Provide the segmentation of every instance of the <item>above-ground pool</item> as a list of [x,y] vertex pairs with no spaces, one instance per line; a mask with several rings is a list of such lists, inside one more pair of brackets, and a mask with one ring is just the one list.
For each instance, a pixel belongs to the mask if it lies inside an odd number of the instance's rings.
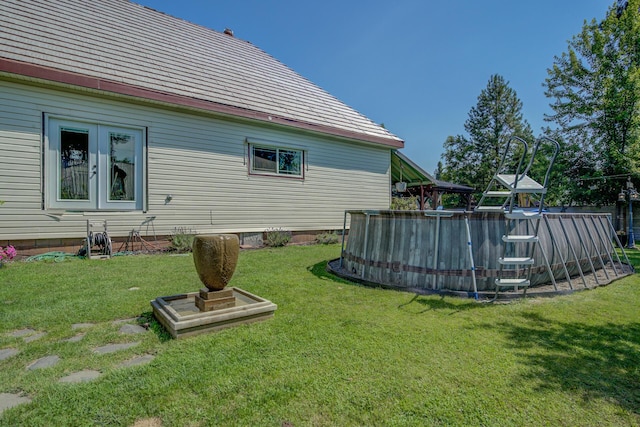
[[[330,263],[330,268],[337,274],[371,284],[419,292],[494,292],[500,266],[498,260],[503,254],[502,236],[506,234],[505,214],[500,212],[428,211],[348,211],[345,215],[345,224],[350,220],[350,229],[339,260]],[[532,268],[531,287],[552,285],[554,291],[581,289],[608,283],[633,271],[627,261],[622,263],[615,250],[617,240],[608,214],[543,213],[538,233],[540,241],[534,252],[535,263]],[[517,230],[508,234],[530,234],[535,221],[522,219],[512,222]],[[507,256],[525,256],[526,244],[517,248],[510,248]]]

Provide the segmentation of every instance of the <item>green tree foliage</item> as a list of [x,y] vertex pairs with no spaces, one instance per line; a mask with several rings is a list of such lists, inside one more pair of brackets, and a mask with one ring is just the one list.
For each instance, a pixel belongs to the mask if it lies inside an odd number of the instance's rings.
[[566,203],[607,204],[614,202],[626,175],[639,178],[640,122],[639,109],[640,103],[640,0],[630,0],[626,2],[617,2],[609,8],[606,18],[601,23],[594,20],[584,23],[582,31],[569,41],[568,50],[555,58],[544,84],[546,96],[552,99],[553,114],[545,119],[557,124],[559,137],[565,141],[560,162],[563,168],[563,184]]
[[468,136],[461,135],[449,136],[444,143],[444,152],[442,156],[444,163],[441,171],[442,179],[453,182],[470,186],[476,189],[475,197],[479,198],[498,168],[506,143],[511,136],[518,136],[528,141],[534,138],[529,124],[523,119],[522,110],[522,103],[513,89],[509,87],[508,82],[501,76],[496,74],[491,76],[485,89],[480,92],[476,106],[472,107],[464,126]]

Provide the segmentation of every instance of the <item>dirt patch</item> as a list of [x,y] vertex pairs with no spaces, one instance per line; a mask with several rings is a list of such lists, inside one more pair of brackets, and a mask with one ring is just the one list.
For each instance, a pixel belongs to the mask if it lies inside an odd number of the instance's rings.
[[152,417],[154,418],[149,418],[136,421],[131,427],[162,427],[163,424],[161,419],[157,417]]

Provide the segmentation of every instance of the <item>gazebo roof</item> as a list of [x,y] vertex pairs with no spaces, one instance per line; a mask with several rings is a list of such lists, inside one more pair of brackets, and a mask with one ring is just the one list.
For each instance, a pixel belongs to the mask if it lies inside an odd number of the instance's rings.
[[438,180],[415,163],[405,155],[396,150],[392,152],[391,170],[392,182],[407,182],[407,188],[424,186],[431,190],[435,190],[447,193],[456,193],[469,194],[474,192],[475,188],[449,182]]

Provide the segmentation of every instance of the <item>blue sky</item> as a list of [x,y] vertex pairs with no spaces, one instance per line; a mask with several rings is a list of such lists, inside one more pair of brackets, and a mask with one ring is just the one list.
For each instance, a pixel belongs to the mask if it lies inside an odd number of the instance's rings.
[[220,31],[230,27],[236,37],[249,41],[344,102],[405,140],[404,153],[429,172],[433,172],[440,158],[444,141],[448,135],[464,134],[464,122],[492,74],[503,75],[523,103],[523,114],[537,136],[546,124],[542,118],[551,111],[542,85],[554,58],[567,50],[567,42],[582,29],[584,20],[602,19],[615,0],[458,0],[334,0],[312,1],[290,0],[229,0],[225,1],[185,0],[131,0],[160,11]]

